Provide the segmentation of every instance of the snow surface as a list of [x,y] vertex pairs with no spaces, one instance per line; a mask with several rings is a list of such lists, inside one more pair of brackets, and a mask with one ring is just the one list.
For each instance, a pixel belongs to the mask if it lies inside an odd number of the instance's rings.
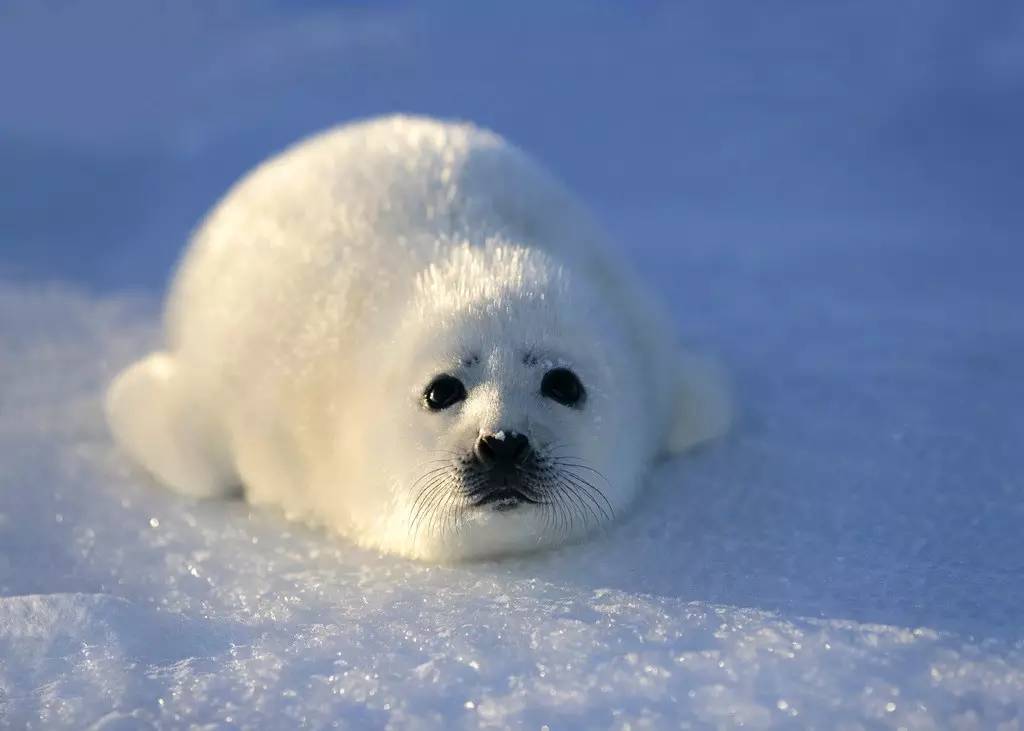
[[[0,37],[0,459],[0,726],[43,728],[247,727],[540,728],[792,727],[845,728],[1019,728],[1024,721],[1024,298],[1020,172],[1024,167],[1024,13],[1015,3],[792,5],[687,4],[632,14],[604,5],[585,13],[440,8],[220,5],[213,10],[129,2],[90,6],[26,3],[4,7]],[[681,329],[719,354],[735,378],[741,420],[728,440],[661,468],[634,513],[604,537],[532,558],[437,567],[369,553],[237,501],[196,503],[157,488],[115,451],[100,414],[101,390],[113,372],[157,342],[160,287],[197,217],[236,175],[275,148],[327,124],[393,109],[474,118],[536,153],[591,202],[655,286],[671,298]]]

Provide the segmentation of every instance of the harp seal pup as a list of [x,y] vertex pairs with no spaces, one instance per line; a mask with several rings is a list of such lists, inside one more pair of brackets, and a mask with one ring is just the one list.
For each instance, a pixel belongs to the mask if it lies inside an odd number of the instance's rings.
[[256,167],[229,190],[198,229],[173,282],[165,309],[166,346],[128,367],[111,383],[106,402],[109,425],[123,448],[162,483],[191,497],[221,497],[242,488],[251,503],[279,505],[290,517],[325,525],[364,546],[427,560],[447,561],[527,551],[579,539],[629,506],[653,462],[722,433],[729,421],[728,396],[713,368],[681,348],[668,318],[578,202],[540,166],[501,137],[471,125],[396,115],[339,127],[303,141]]

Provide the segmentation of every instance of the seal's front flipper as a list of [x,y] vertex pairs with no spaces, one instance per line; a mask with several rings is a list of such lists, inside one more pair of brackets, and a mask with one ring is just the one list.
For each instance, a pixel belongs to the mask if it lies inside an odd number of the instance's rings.
[[698,444],[719,437],[728,430],[732,420],[732,402],[729,389],[723,376],[715,364],[707,360],[691,355],[682,355],[677,360],[677,372],[674,379],[674,411],[671,417],[668,437],[664,451],[671,455],[678,454]]
[[106,412],[109,425],[117,440],[132,457],[161,481],[181,493],[197,497],[221,497],[235,492],[237,485],[223,441],[218,434],[206,405],[188,400],[175,359],[169,354],[158,351],[126,368],[111,384],[106,396]]

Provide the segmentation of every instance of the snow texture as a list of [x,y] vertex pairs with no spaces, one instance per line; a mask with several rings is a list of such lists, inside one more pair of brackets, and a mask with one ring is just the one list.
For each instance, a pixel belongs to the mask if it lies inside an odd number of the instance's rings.
[[[1015,3],[851,4],[688,4],[636,13],[605,6],[579,11],[381,8],[338,10],[325,6],[144,4],[10,4],[0,26],[0,457],[0,727],[25,728],[265,727],[448,728],[1019,728],[1024,720],[1024,450],[1024,299],[1020,170],[1024,168],[1024,15]],[[727,441],[663,466],[631,515],[604,537],[530,558],[433,567],[368,552],[236,501],[195,502],[157,488],[113,447],[101,414],[102,389],[116,370],[156,345],[160,289],[191,226],[236,175],[292,139],[335,122],[396,109],[471,118],[508,136],[546,162],[595,208],[653,286],[669,295],[680,328],[716,350],[736,381],[739,422]]]

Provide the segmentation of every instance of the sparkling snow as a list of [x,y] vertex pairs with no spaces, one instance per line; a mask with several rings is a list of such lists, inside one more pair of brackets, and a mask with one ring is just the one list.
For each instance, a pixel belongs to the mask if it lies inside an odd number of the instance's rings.
[[[1020,182],[1024,161],[1024,14],[1014,3],[993,3],[987,16],[968,4],[809,6],[800,12],[709,4],[626,15],[606,5],[578,17],[536,9],[495,19],[479,8],[338,10],[251,4],[203,18],[180,6],[123,2],[94,7],[18,3],[0,24],[0,282],[0,727],[128,729],[162,727],[527,728],[1020,728],[1024,720],[1024,222]],[[114,371],[159,341],[159,289],[196,218],[240,171],[291,139],[336,121],[394,109],[473,118],[504,133],[541,157],[594,206],[648,277],[673,302],[681,330],[720,356],[736,382],[739,424],[726,441],[660,468],[635,512],[605,536],[538,557],[432,567],[370,553],[238,501],[196,503],[157,488],[114,449],[100,413],[102,389]]]

